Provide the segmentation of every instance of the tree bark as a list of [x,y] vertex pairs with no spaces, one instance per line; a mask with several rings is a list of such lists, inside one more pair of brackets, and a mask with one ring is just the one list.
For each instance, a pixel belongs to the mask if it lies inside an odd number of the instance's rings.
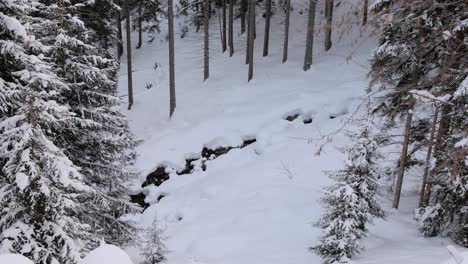
[[138,3],[138,37],[138,42],[136,46],[137,50],[138,49],[142,46],[142,20],[141,15],[142,17],[142,12],[141,8],[142,2],[144,0],[139,0]]
[[230,0],[229,7],[229,49],[230,57],[232,57],[234,53],[234,49],[233,32],[233,16],[234,0]]
[[[443,161],[442,153],[441,152],[445,149],[446,145],[446,137],[449,131],[450,127],[450,116],[451,108],[448,104],[442,107],[441,117],[439,122],[439,126],[435,143],[434,148],[434,152],[433,154],[436,161],[435,167],[437,168]],[[427,180],[426,189],[424,196],[423,203],[424,204],[428,205],[430,200],[432,184],[432,178],[436,172],[434,168],[430,173],[430,179]]]
[[131,110],[131,108],[133,104],[133,90],[132,69],[131,40],[130,18],[130,8],[128,2],[129,1],[125,1],[126,17],[126,31],[127,57],[127,61],[128,93],[128,98],[129,102],[128,106],[128,110]]
[[255,25],[254,27],[255,21],[255,4],[256,6],[255,0],[250,0],[249,17],[249,25],[250,23],[249,30],[249,35],[250,33],[249,40],[249,64],[248,77],[248,81],[250,81],[253,77],[253,63],[254,43],[254,31]]
[[226,7],[226,1],[228,0],[222,0],[223,16],[223,26],[222,24],[223,29],[222,40],[223,40],[222,44],[223,54],[227,49],[227,24]]
[[364,0],[363,15],[363,25],[366,25],[368,20],[368,0]]
[[174,23],[173,4],[173,0],[168,0],[168,20],[169,42],[169,73],[170,77],[169,81],[170,87],[170,117],[172,117],[176,107],[175,81],[175,64],[174,37]]
[[285,25],[284,34],[283,53],[283,55],[282,63],[284,63],[287,61],[288,57],[288,47],[289,29],[290,11],[290,0],[287,0],[286,5]]
[[209,0],[205,0],[204,3],[204,80],[208,79],[209,77],[209,12],[210,4]]
[[318,0],[310,0],[309,5],[308,25],[307,30],[307,36],[305,54],[304,61],[303,70],[306,71],[310,69],[313,61],[313,50],[314,28],[315,17],[316,1]]
[[332,46],[331,36],[332,32],[332,28],[333,10],[333,0],[326,0],[325,6],[326,4],[325,11],[326,18],[325,33],[325,51],[328,51]]
[[415,104],[414,99],[409,99],[411,100],[409,109],[408,109],[405,127],[404,138],[401,154],[399,162],[399,169],[397,177],[397,180],[395,188],[393,203],[393,208],[398,209],[399,205],[404,174],[407,157],[408,148],[409,144],[409,140],[412,122],[414,105]]
[[248,0],[241,0],[240,6],[241,20],[241,34],[243,34],[246,30],[246,15],[248,7]]
[[123,37],[122,30],[121,15],[120,11],[118,11],[116,12],[117,26],[117,42],[118,56],[119,61],[123,53]]
[[269,40],[270,25],[271,15],[271,1],[273,0],[266,0],[266,12],[265,29],[264,38],[263,57],[268,56]]
[[252,27],[251,29],[250,12],[251,8],[250,7],[250,0],[248,0],[249,2],[249,4],[247,8],[247,30],[246,47],[246,56],[245,63],[248,64],[249,64],[250,54],[249,56],[250,50],[249,46],[250,42],[250,38],[251,32],[250,34]]
[[430,166],[430,162],[432,154],[433,143],[435,135],[436,127],[438,116],[438,109],[435,109],[433,120],[431,126],[431,131],[428,144],[428,148],[425,162],[425,166],[423,175],[423,179],[420,194],[419,200],[418,207],[425,207],[428,205],[424,203],[424,197],[427,183],[428,179],[428,175]]

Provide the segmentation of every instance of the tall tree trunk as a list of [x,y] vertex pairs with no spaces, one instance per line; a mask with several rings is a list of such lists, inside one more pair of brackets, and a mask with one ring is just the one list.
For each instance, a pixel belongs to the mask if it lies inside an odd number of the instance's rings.
[[204,0],[204,80],[208,79],[209,77],[209,14],[210,4],[209,0]]
[[363,15],[363,25],[366,25],[368,20],[368,0],[364,0]]
[[142,2],[143,1],[145,0],[139,0],[138,3],[138,37],[138,42],[136,46],[137,50],[138,49],[142,46],[142,12],[141,8]]
[[250,54],[250,47],[249,49],[250,41],[250,34],[252,27],[251,29],[250,12],[251,8],[250,7],[250,0],[248,0],[249,2],[247,16],[247,30],[246,47],[246,56],[245,63],[248,64],[249,64]]
[[270,25],[271,13],[271,1],[273,0],[266,0],[266,12],[265,29],[264,38],[263,57],[268,56],[269,40]]
[[255,0],[250,0],[249,17],[249,22],[250,26],[249,33],[250,34],[249,39],[249,64],[248,77],[248,81],[250,81],[253,77],[253,64],[254,44],[254,33],[255,25],[254,27],[255,21],[255,4],[256,6]]
[[333,1],[334,0],[326,0],[325,6],[326,4],[325,11],[326,18],[325,33],[325,51],[327,51],[331,48],[332,44],[331,38],[332,30],[333,7],[334,6]]
[[241,34],[243,34],[246,30],[246,15],[248,7],[248,0],[241,0],[240,4],[241,22]]
[[170,80],[169,78],[170,84],[170,117],[172,117],[176,107],[175,81],[175,57],[174,52],[175,54],[174,45],[174,23],[173,4],[173,0],[168,0],[168,20],[169,42],[169,70]]
[[398,209],[400,200],[401,192],[406,163],[409,143],[413,115],[414,103],[415,105],[414,99],[409,99],[411,100],[409,108],[407,114],[405,127],[404,138],[401,154],[399,162],[399,169],[394,194],[393,204],[392,208]]
[[129,1],[125,1],[126,20],[126,28],[127,60],[127,64],[128,86],[128,97],[129,101],[128,110],[131,110],[131,108],[133,104],[133,90],[132,69],[131,40],[130,19],[130,8],[128,2]]
[[419,200],[418,207],[425,207],[428,205],[424,203],[424,197],[427,183],[428,179],[428,175],[430,166],[430,162],[432,154],[433,143],[435,135],[436,127],[438,116],[438,109],[436,109],[434,113],[434,115],[431,127],[431,131],[428,143],[428,148],[425,162],[425,166],[423,176]]
[[233,14],[234,4],[234,0],[230,0],[229,5],[229,49],[230,57],[232,57],[234,53],[234,49],[233,32]]
[[123,53],[123,37],[122,30],[121,15],[120,11],[118,11],[116,12],[117,26],[117,42],[118,56],[119,61]]
[[223,12],[222,10],[223,16],[223,26],[222,24],[223,29],[222,40],[223,40],[222,44],[223,54],[227,49],[227,24],[226,7],[226,1],[228,0],[222,0],[222,6]]
[[282,62],[284,63],[287,61],[288,57],[288,47],[289,29],[290,11],[290,0],[287,0],[286,5],[285,25],[284,34],[283,53],[283,57]]
[[[434,157],[436,161],[435,167],[437,168],[442,162],[444,162],[442,153],[446,146],[446,138],[450,128],[450,117],[451,107],[448,105],[444,105],[441,112],[441,116],[437,133],[437,136],[434,147]],[[430,200],[432,184],[432,179],[436,173],[435,168],[430,172],[430,177],[427,182],[426,187],[426,191],[424,197],[423,204],[428,205]]]
[[305,54],[304,61],[303,70],[306,71],[310,69],[312,64],[313,58],[313,50],[314,30],[315,14],[316,4],[317,0],[310,0],[309,5],[308,25],[307,28],[307,36]]

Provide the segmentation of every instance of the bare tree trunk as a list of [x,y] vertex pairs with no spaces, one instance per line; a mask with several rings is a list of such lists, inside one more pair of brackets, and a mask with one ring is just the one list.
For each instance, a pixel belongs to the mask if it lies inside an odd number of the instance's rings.
[[327,51],[331,48],[332,44],[331,38],[332,30],[333,7],[333,0],[326,0],[325,7],[326,24],[325,27],[325,51]]
[[427,180],[430,166],[430,162],[432,154],[433,143],[435,135],[436,127],[438,116],[438,109],[436,109],[434,113],[434,115],[431,127],[431,131],[429,140],[428,144],[428,148],[425,162],[425,166],[423,175],[423,179],[420,194],[419,200],[418,207],[425,207],[428,205],[424,203],[424,197],[427,183],[428,179]]
[[126,31],[127,57],[127,61],[128,93],[128,97],[129,101],[128,110],[131,110],[131,108],[133,104],[133,89],[132,84],[133,86],[132,73],[132,65],[131,44],[131,40],[130,19],[130,10],[129,6],[128,1],[125,1],[126,5],[125,4],[126,18]]
[[245,13],[247,13],[247,30],[246,47],[246,56],[245,63],[248,64],[249,64],[250,54],[249,56],[250,50],[249,46],[250,42],[250,34],[252,27],[251,28],[250,13],[250,0],[248,0],[249,2],[249,4],[247,10],[249,10]]
[[142,12],[141,8],[142,2],[144,0],[139,0],[138,3],[138,42],[136,46],[137,50],[138,49],[142,46],[142,20],[141,15],[142,17]]
[[269,40],[270,25],[271,13],[271,0],[266,0],[266,12],[265,29],[264,38],[263,57],[268,56]]
[[209,12],[210,4],[209,0],[205,0],[204,3],[204,80],[208,79],[209,77],[209,17],[210,13]]
[[307,30],[307,36],[305,53],[303,69],[305,71],[309,70],[311,67],[313,59],[313,48],[314,30],[315,14],[316,4],[317,0],[310,0],[309,5],[308,25]]
[[116,12],[117,26],[117,42],[118,56],[119,61],[123,53],[123,39],[121,18],[121,14],[120,11],[118,11]]
[[368,0],[364,0],[363,15],[363,25],[366,25],[367,24],[368,16]]
[[411,129],[413,114],[414,104],[414,99],[409,99],[411,100],[407,115],[405,127],[404,138],[401,154],[399,162],[399,169],[397,177],[397,180],[395,188],[393,203],[393,208],[398,209],[400,200],[401,192],[406,163],[408,150],[410,133]]
[[170,79],[169,77],[170,85],[170,117],[172,117],[176,107],[175,81],[175,63],[174,36],[174,23],[173,4],[173,0],[168,0],[168,20],[169,42],[169,71]]
[[223,30],[223,35],[222,33],[223,40],[222,44],[223,54],[227,49],[227,24],[226,7],[226,1],[228,0],[222,0],[223,16],[223,26],[222,24]]
[[233,32],[233,16],[234,0],[230,0],[229,7],[229,47],[230,57],[232,57],[234,53],[234,49]]
[[254,27],[255,21],[255,4],[256,6],[255,0],[250,0],[249,17],[249,22],[250,26],[249,27],[249,64],[248,77],[248,81],[250,81],[253,77],[253,63],[254,43],[254,31],[255,25]]
[[246,15],[248,7],[248,0],[241,0],[240,6],[241,20],[241,34],[243,34],[246,30]]
[[283,57],[282,62],[284,63],[287,61],[288,57],[288,47],[289,29],[290,11],[290,0],[287,0],[286,5],[285,27],[284,32],[283,54]]
[[[438,129],[437,136],[434,147],[434,157],[436,160],[436,165],[435,163],[436,168],[443,162],[443,158],[441,152],[445,149],[446,145],[446,137],[449,131],[450,127],[450,116],[451,108],[448,104],[442,107],[441,116]],[[432,184],[432,178],[436,172],[434,168],[430,173],[430,179],[428,179],[426,186],[426,191],[424,197],[423,204],[428,205],[430,200]]]

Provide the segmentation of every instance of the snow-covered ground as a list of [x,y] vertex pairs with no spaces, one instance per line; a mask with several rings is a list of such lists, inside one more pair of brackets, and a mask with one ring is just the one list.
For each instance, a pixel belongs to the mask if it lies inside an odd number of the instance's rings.
[[[152,43],[145,42],[140,50],[133,49],[135,103],[131,111],[126,110],[132,129],[143,142],[137,149],[139,156],[136,166],[142,177],[134,182],[133,191],[137,192],[146,175],[162,163],[176,169],[185,167],[185,160],[199,153],[204,146],[238,146],[247,138],[256,138],[257,142],[241,149],[234,149],[215,160],[209,161],[207,170],[180,176],[173,174],[170,179],[158,187],[147,187],[148,201],[154,202],[161,193],[166,195],[159,203],[155,203],[136,219],[142,224],[150,225],[156,215],[166,229],[169,264],[197,263],[202,264],[301,264],[320,263],[320,258],[306,249],[316,242],[321,231],[312,224],[320,217],[322,210],[319,201],[323,187],[331,182],[322,171],[340,168],[344,158],[335,148],[349,142],[344,135],[338,134],[324,147],[319,156],[315,155],[323,136],[340,128],[362,102],[368,83],[366,75],[371,50],[376,46],[375,38],[369,37],[371,29],[358,28],[335,30],[333,49],[324,53],[322,32],[323,5],[320,0],[316,29],[320,31],[315,40],[314,63],[310,71],[302,72],[308,2],[301,0],[292,0],[289,57],[288,63],[281,64],[283,20],[284,14],[278,10],[273,15],[269,57],[261,57],[263,42],[263,19],[259,13],[255,46],[254,80],[247,82],[247,67],[245,63],[245,34],[241,36],[239,28],[235,29],[235,55],[231,58],[221,52],[218,21],[213,18],[211,30],[210,78],[203,83],[202,62],[202,32],[196,33],[191,30],[184,39],[176,37],[176,76],[177,108],[172,119],[168,119],[168,51],[164,32]],[[368,251],[354,259],[354,263],[410,264],[415,263],[441,263],[451,257],[445,247],[451,241],[439,238],[428,239],[421,237],[412,218],[412,211],[417,199],[408,189],[409,196],[402,198],[402,208],[396,213],[391,213],[386,221],[379,221],[370,228],[371,236],[364,241]],[[343,1],[335,13],[336,25],[359,25],[359,18],[352,13],[358,0]],[[127,95],[125,54],[122,58],[119,87],[122,96]],[[131,248],[127,250],[137,264],[140,259],[136,250]],[[292,122],[285,120],[286,116],[297,113],[302,116]],[[312,117],[312,124],[304,124],[302,118]],[[346,13],[348,18],[341,22],[341,16]],[[239,19],[234,22],[239,27]],[[155,61],[159,67],[154,69]]]

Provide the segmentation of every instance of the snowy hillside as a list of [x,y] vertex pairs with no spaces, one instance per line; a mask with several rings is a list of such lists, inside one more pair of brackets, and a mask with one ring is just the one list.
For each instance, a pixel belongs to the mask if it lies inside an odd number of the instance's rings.
[[[235,53],[232,58],[220,52],[219,27],[216,20],[212,20],[211,59],[211,77],[203,83],[202,64],[202,32],[196,33],[191,29],[185,38],[176,37],[176,83],[177,107],[173,119],[168,119],[168,55],[165,29],[152,43],[144,42],[142,48],[133,50],[135,102],[132,111],[126,111],[132,131],[144,142],[137,148],[138,156],[136,168],[142,175],[133,182],[133,191],[138,194],[147,174],[162,166],[171,172],[169,180],[157,187],[150,185],[143,190],[151,206],[135,219],[142,225],[150,225],[156,216],[166,228],[167,245],[171,252],[168,257],[168,264],[198,263],[203,264],[301,264],[320,263],[320,258],[306,250],[317,241],[320,230],[313,226],[323,212],[319,201],[323,189],[330,181],[322,171],[341,168],[344,156],[335,148],[349,143],[347,137],[339,132],[324,147],[319,155],[315,155],[323,141],[322,137],[341,128],[362,102],[367,88],[368,59],[377,42],[371,35],[371,29],[357,27],[360,17],[353,15],[358,1],[344,0],[336,10],[337,17],[346,16],[342,28],[334,30],[333,47],[329,52],[323,52],[323,5],[318,5],[316,28],[319,32],[314,41],[314,64],[309,72],[302,71],[308,2],[300,0],[293,0],[292,4],[289,60],[281,65],[282,35],[275,30],[271,37],[270,54],[265,58],[261,57],[264,19],[258,14],[254,61],[254,79],[248,83],[245,61],[246,34],[240,35],[239,27],[235,31]],[[353,263],[402,263],[441,263],[451,257],[444,245],[452,242],[439,238],[429,239],[421,237],[413,219],[412,211],[418,200],[411,189],[406,189],[405,206],[396,213],[390,212],[387,221],[379,221],[370,228],[372,234],[365,241],[367,252],[355,258]],[[197,165],[192,173],[177,175],[186,165],[186,159],[198,159],[204,147],[238,147],[205,163],[205,172]],[[126,61],[123,55],[118,86],[122,97],[126,101]],[[283,13],[277,8],[272,19],[272,28],[283,28]],[[127,250],[137,264],[140,258],[136,249]],[[245,141],[254,139],[253,143],[241,148]],[[384,200],[385,210],[390,208],[389,201]]]

